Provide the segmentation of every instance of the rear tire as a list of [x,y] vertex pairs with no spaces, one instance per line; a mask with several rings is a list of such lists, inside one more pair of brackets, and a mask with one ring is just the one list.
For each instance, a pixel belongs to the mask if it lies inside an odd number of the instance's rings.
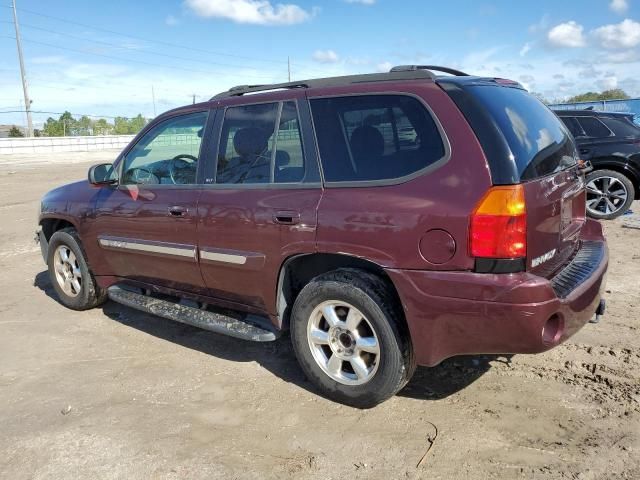
[[635,189],[631,180],[621,173],[611,170],[596,170],[587,175],[586,179],[587,187],[587,213],[591,218],[609,220],[617,218],[626,212],[630,207],[635,197]]
[[390,286],[380,277],[364,271],[353,269],[340,269],[317,277],[304,287],[296,299],[292,310],[291,335],[296,356],[307,377],[330,399],[359,408],[370,408],[392,397],[409,381],[415,370],[415,365],[410,339],[403,322],[401,307],[390,292]]
[[62,304],[70,309],[79,310],[91,309],[105,302],[107,298],[107,293],[97,285],[96,281],[87,264],[86,257],[76,230],[72,228],[65,228],[54,233],[51,237],[49,242],[47,260],[48,269],[51,282]]

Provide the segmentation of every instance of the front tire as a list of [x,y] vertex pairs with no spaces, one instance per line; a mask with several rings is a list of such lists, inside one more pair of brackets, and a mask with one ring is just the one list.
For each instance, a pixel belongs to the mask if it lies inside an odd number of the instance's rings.
[[292,310],[291,333],[294,350],[299,362],[307,377],[330,399],[359,408],[370,408],[395,395],[410,379],[415,369],[410,339],[403,322],[401,307],[391,294],[390,286],[380,277],[364,271],[352,269],[341,269],[317,277],[304,287],[296,299]]
[[617,218],[626,212],[630,207],[635,197],[635,189],[633,184],[629,178],[618,172],[610,170],[597,170],[587,175],[586,179],[587,187],[587,213],[592,218],[609,220]]
[[84,310],[93,308],[105,302],[107,297],[106,292],[99,288],[87,264],[86,257],[77,232],[72,228],[65,228],[54,233],[51,237],[48,248],[47,262],[50,279],[61,303],[68,308],[76,310]]

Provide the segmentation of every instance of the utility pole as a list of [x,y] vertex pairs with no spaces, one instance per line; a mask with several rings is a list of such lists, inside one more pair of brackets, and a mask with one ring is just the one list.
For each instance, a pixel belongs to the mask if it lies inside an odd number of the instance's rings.
[[193,102],[191,103],[195,104],[196,102],[196,94],[193,94],[192,96],[193,98]]
[[156,117],[157,116],[156,111],[156,105],[155,98],[154,87],[152,84],[151,88],[152,98],[153,103],[153,107],[154,117]]
[[33,126],[31,114],[31,102],[28,93],[28,88],[24,64],[20,33],[19,30],[17,15],[15,0],[12,0],[13,13],[16,36],[17,48],[19,60],[24,96],[25,108],[27,119],[27,137],[33,137]]
[[287,59],[288,67],[288,81],[291,82],[291,67],[290,58],[288,55]]

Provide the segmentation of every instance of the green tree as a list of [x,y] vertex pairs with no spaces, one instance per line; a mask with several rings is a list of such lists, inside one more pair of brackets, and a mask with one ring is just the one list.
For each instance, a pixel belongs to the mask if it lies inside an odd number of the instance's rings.
[[45,123],[43,127],[43,132],[44,136],[51,137],[58,136],[62,136],[63,132],[62,123],[55,119],[50,116]]
[[24,134],[19,128],[14,125],[13,125],[9,131],[8,136],[13,138],[24,137]]
[[612,89],[601,92],[588,92],[581,94],[575,96],[568,99],[566,103],[588,102],[593,101],[614,100],[618,100],[620,99],[625,100],[630,98],[628,94],[624,90],[620,89]]
[[110,134],[113,130],[113,125],[109,124],[106,119],[100,118],[94,122],[93,129],[93,135],[105,135]]

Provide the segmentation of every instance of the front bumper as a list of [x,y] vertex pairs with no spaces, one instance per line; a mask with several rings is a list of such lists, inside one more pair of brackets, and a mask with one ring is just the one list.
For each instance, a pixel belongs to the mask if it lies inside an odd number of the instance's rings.
[[[387,271],[398,291],[403,304],[418,365],[432,366],[451,356],[469,354],[539,353],[554,347],[569,338],[593,318],[599,307],[605,286],[608,263],[608,249],[599,224],[589,219],[581,235],[581,248],[575,258],[589,268],[578,268],[575,262],[570,263],[550,280],[526,272],[511,274],[482,274],[471,272],[445,272],[398,270],[391,269]],[[598,254],[587,256],[580,253],[588,247]]]

